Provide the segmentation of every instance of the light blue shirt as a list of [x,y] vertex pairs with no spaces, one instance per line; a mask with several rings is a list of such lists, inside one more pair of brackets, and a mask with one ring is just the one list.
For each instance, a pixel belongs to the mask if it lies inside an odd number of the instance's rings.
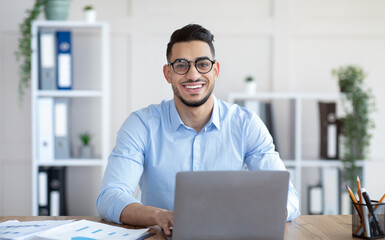
[[[110,156],[97,201],[97,208],[100,216],[109,221],[120,223],[120,216],[123,209],[130,203],[139,202],[143,204],[170,210],[173,210],[174,204],[175,176],[177,172],[188,171],[243,170],[245,163],[250,170],[285,170],[285,167],[274,147],[273,140],[266,127],[258,116],[252,112],[235,104],[231,105],[214,97],[214,106],[211,118],[199,133],[184,124],[177,111],[173,100],[163,101],[158,105],[152,105],[132,113],[126,120],[118,133],[116,145]],[[290,181],[287,205],[288,221],[300,215],[298,195]],[[136,200],[133,196],[138,183],[142,192],[141,201]]]

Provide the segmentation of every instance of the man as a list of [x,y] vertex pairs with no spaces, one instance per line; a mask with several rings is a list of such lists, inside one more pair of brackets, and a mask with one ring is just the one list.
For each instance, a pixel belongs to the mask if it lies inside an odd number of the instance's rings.
[[[143,226],[159,225],[168,236],[173,225],[173,211],[176,172],[184,171],[242,170],[245,163],[250,170],[285,170],[285,166],[274,149],[273,140],[263,122],[253,113],[236,105],[231,105],[216,98],[213,94],[214,86],[219,74],[220,66],[215,59],[215,50],[213,44],[214,36],[206,29],[198,25],[190,24],[174,32],[167,47],[167,63],[163,68],[164,76],[173,89],[174,95],[173,100],[163,101],[158,105],[152,105],[131,114],[118,132],[116,145],[111,154],[97,202],[97,206],[100,216],[108,221]],[[288,222],[299,215],[297,193],[290,182],[286,214]],[[142,191],[141,203],[132,196],[139,183]]]

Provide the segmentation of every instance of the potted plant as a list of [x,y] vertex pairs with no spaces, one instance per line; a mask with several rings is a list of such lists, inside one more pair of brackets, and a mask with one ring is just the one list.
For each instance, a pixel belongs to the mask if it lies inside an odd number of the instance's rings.
[[366,74],[361,67],[353,65],[341,67],[332,70],[333,75],[337,76],[340,89],[343,94],[344,92],[343,104],[344,112],[347,114],[341,119],[342,123],[342,129],[344,152],[342,159],[344,163],[344,174],[345,179],[353,188],[355,185],[356,176],[360,175],[360,169],[356,166],[356,161],[366,159],[371,137],[370,129],[374,128],[374,123],[370,116],[370,114],[374,111],[375,107],[374,97],[371,90],[364,87],[364,81]]
[[69,0],[46,0],[45,7],[45,15],[47,20],[67,20],[69,7]]
[[26,11],[27,16],[19,26],[21,36],[19,39],[18,49],[15,53],[16,59],[19,63],[21,61],[19,72],[19,84],[18,88],[19,94],[19,102],[21,103],[23,99],[25,90],[30,87],[31,71],[31,53],[32,55],[31,42],[32,36],[31,32],[31,28],[32,22],[38,18],[41,12],[43,6],[44,6],[47,20],[65,20],[68,14],[68,10],[69,0],[35,0],[34,6]]
[[255,94],[257,90],[257,83],[251,75],[250,75],[245,78],[245,89],[248,94]]
[[88,5],[83,8],[84,18],[86,22],[91,22],[91,23],[96,21],[96,12],[92,5]]
[[86,132],[83,133],[79,135],[82,144],[79,148],[79,158],[93,158],[93,146],[90,145],[91,137],[90,133]]

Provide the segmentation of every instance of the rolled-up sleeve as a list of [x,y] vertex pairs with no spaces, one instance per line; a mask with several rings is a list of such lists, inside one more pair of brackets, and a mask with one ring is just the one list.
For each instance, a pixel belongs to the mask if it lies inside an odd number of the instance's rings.
[[[275,147],[271,136],[266,127],[260,118],[254,114],[253,114],[247,127],[244,132],[246,145],[245,150],[246,151],[245,160],[247,165],[250,170],[286,170],[282,160],[280,159],[279,154],[275,151]],[[287,206],[287,216],[286,221],[290,221],[292,220],[300,215],[299,206],[299,200],[298,195],[291,181],[289,181],[288,193]]]
[[116,145],[109,157],[107,167],[105,171],[99,195],[96,202],[96,206],[100,217],[108,221],[109,221],[121,224],[120,219],[121,212],[128,204],[141,201],[134,198],[133,195],[143,173],[144,149],[147,133],[145,125],[136,114],[131,114],[118,132],[117,137]]

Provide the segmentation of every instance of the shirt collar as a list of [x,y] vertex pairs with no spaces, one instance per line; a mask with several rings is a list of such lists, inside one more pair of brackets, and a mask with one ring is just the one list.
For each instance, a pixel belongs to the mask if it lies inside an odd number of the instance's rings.
[[213,110],[211,118],[208,123],[207,126],[211,126],[209,125],[212,124],[219,130],[220,129],[219,114],[219,106],[217,98],[214,95],[213,97],[213,101],[214,103]]
[[[176,108],[174,98],[171,102],[170,107],[170,119],[171,125],[174,130],[177,130],[181,125],[185,125],[184,124],[179,115]],[[214,95],[213,97],[213,108],[212,115],[209,121],[205,126],[204,128],[208,128],[212,123],[217,129],[220,129],[219,116],[219,106],[217,98]]]
[[174,99],[172,99],[170,106],[170,120],[172,128],[176,131],[179,127],[179,126],[184,125],[184,124],[179,115],[176,108]]

